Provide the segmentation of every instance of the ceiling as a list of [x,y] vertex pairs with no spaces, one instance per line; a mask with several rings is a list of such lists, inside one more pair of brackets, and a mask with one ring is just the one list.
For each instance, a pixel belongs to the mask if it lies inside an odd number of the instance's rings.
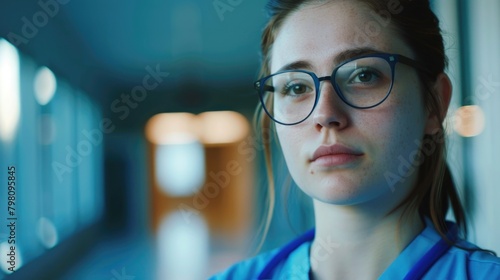
[[130,93],[134,87],[142,84],[144,77],[148,74],[147,67],[168,73],[168,77],[149,93],[144,105],[126,125],[141,126],[152,114],[168,111],[185,111],[200,112],[206,110],[231,109],[250,112],[255,106],[257,100],[252,88],[252,83],[258,71],[260,34],[266,20],[265,0],[250,1],[240,0],[185,0],[181,1],[165,0],[110,0],[106,1],[88,0],[43,0],[39,1],[17,0],[2,0],[0,7],[0,36],[18,44],[19,49],[41,65],[48,66],[51,70],[74,86],[82,89],[101,106],[104,115],[112,114],[109,106],[123,94]]

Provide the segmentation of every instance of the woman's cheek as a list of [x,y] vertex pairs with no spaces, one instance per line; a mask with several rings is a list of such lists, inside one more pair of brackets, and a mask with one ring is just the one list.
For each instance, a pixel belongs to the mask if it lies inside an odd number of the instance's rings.
[[277,127],[277,132],[281,147],[285,156],[292,154],[296,154],[291,152],[293,148],[299,145],[298,141],[301,139],[297,139],[297,137],[296,133],[300,133],[300,132],[293,128],[295,127],[291,127],[279,126],[281,127]]
[[305,171],[306,167],[302,164],[307,161],[304,149],[307,142],[304,133],[305,130],[300,128],[299,126],[282,126],[277,128],[277,132],[280,143],[281,149],[287,165],[292,177],[296,177],[301,171]]

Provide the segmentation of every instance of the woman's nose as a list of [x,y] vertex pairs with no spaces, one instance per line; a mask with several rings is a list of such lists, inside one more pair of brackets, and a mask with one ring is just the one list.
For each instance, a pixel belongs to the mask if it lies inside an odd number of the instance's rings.
[[329,128],[342,129],[346,126],[348,122],[348,118],[346,110],[347,105],[343,102],[335,90],[333,86],[330,82],[326,81],[320,85],[319,92],[318,102],[314,110],[313,115],[313,119],[317,129],[321,130],[322,127]]

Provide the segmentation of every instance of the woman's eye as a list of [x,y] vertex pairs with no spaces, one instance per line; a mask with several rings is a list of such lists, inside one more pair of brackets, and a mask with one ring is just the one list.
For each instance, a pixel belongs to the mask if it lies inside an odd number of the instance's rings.
[[361,70],[354,73],[353,74],[353,78],[349,81],[352,83],[371,83],[376,81],[379,77],[379,75],[373,71],[369,70]]
[[291,84],[284,87],[284,94],[289,95],[299,95],[311,92],[312,90],[308,85],[302,84]]
[[373,77],[372,74],[373,73],[367,72],[362,72],[364,73],[360,73],[357,77],[360,82],[367,82],[371,81]]

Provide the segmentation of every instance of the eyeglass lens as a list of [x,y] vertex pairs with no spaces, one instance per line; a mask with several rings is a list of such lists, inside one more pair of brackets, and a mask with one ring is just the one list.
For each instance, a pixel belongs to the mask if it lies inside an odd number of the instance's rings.
[[[390,65],[386,59],[378,57],[365,57],[348,62],[335,69],[332,75],[334,87],[338,94],[344,102],[354,107],[361,108],[367,108],[377,105],[385,99],[389,93],[392,85],[392,70]],[[272,76],[265,81],[265,89],[274,90],[264,94],[273,94],[273,108],[266,108],[276,121],[286,124],[296,123],[304,120],[314,109],[319,88],[319,81],[315,74],[297,71],[287,71]]]

